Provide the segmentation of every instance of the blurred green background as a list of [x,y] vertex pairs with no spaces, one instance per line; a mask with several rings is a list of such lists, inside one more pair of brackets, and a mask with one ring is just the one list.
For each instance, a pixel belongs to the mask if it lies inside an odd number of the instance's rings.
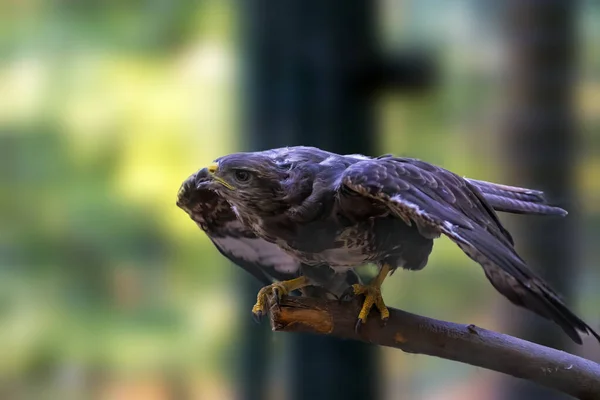
[[[0,2],[0,297],[0,398],[77,399],[95,397],[109,399],[233,398],[237,388],[234,374],[239,320],[250,317],[251,304],[240,303],[235,278],[245,272],[227,262],[174,202],[178,187],[187,176],[220,155],[245,148],[240,133],[238,10],[235,0],[170,1],[5,1]],[[472,1],[446,2],[381,2],[380,24],[384,47],[393,48],[404,42],[432,46],[439,58],[443,81],[433,92],[420,96],[385,95],[378,103],[379,132],[378,152],[418,157],[473,178],[506,182],[497,150],[500,140],[495,112],[502,83],[493,78],[503,54],[494,30],[482,25]],[[597,245],[600,228],[600,7],[590,0],[581,4],[579,15],[580,72],[576,90],[582,143],[576,179],[583,216],[583,262],[574,307],[592,327],[600,325],[600,249]],[[502,330],[502,320],[495,311],[504,301],[486,280],[481,270],[447,240],[439,240],[428,267],[417,274],[398,272],[383,286],[387,304],[432,317]],[[383,349],[388,398],[453,399],[482,398],[486,385],[493,385],[495,374],[460,364]],[[600,361],[600,353],[591,343],[579,352]],[[275,348],[282,341],[281,334],[272,336]],[[400,397],[394,389],[401,386],[407,397]]]

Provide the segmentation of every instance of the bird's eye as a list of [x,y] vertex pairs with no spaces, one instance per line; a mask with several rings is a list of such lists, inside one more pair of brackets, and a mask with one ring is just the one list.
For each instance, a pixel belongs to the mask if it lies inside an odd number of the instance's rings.
[[235,173],[235,179],[240,182],[247,182],[250,178],[250,173],[246,171],[242,170],[236,170]]

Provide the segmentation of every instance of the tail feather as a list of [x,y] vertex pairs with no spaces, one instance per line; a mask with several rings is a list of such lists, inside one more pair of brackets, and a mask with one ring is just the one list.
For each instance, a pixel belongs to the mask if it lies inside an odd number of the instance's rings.
[[484,197],[493,208],[497,211],[516,214],[537,215],[550,215],[565,216],[569,213],[562,208],[545,204],[523,201],[515,200],[511,198],[490,194],[483,193]]
[[503,245],[486,232],[480,231],[460,229],[454,239],[467,255],[482,265],[486,276],[495,288],[510,301],[517,306],[523,307],[559,325],[568,336],[576,343],[582,344],[581,333],[593,336],[600,342],[600,335],[570,310],[560,297],[543,279],[528,268],[525,263],[516,253]]
[[556,206],[550,205],[546,199],[543,192],[526,188],[522,188],[466,178],[469,183],[478,189],[489,204],[497,211],[516,214],[537,215],[550,215],[565,216],[568,214],[566,210]]
[[547,203],[543,192],[541,191],[531,189],[512,186],[467,178],[464,178],[481,191],[489,194],[512,198],[516,200],[538,203]]

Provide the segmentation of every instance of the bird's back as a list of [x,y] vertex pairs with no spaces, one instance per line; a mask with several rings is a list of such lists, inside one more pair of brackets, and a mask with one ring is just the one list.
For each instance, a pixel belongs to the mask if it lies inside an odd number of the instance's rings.
[[[400,219],[392,216],[386,207],[364,197],[356,195],[348,202],[348,192],[343,203],[339,202],[340,179],[348,167],[369,158],[364,156],[354,155],[344,156],[319,150],[315,152],[307,148],[272,149],[271,154],[281,162],[293,164],[293,169],[290,181],[296,183],[289,188],[288,197],[295,202],[285,214],[261,219],[260,230],[261,235],[278,239],[277,244],[296,258],[309,265],[327,264],[335,268],[357,267],[366,263],[389,263],[393,268],[401,266],[410,269],[420,269],[425,266],[433,245],[433,238],[440,235],[420,232],[416,226],[410,226]],[[297,182],[310,182],[303,186]]]

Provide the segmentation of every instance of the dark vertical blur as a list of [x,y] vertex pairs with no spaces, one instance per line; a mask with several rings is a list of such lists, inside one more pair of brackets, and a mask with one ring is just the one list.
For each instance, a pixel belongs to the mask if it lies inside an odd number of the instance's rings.
[[[358,153],[373,154],[376,130],[372,109],[375,91],[385,88],[418,89],[429,83],[432,72],[425,58],[415,55],[386,60],[378,53],[374,22],[375,3],[365,0],[324,0],[317,3],[298,0],[254,0],[242,2],[242,48],[245,53],[245,127],[250,139],[249,148],[260,149],[293,145],[315,146],[342,154]],[[323,337],[297,334],[290,339],[288,355],[290,363],[287,392],[291,399],[376,399],[380,397],[376,348],[364,344]],[[257,330],[247,337],[245,363],[246,377],[243,381],[250,386],[244,397],[248,399],[261,398],[260,388],[266,384],[264,368],[257,372],[256,365],[265,365],[266,335]],[[248,283],[248,298],[256,294],[256,286]]]
[[240,325],[241,338],[237,346],[238,355],[235,359],[239,362],[237,366],[238,382],[237,398],[241,400],[260,400],[268,398],[269,388],[268,381],[269,363],[272,353],[269,347],[269,342],[271,334],[269,324],[265,322],[258,324],[252,319],[249,306],[256,302],[256,295],[261,288],[261,283],[252,276],[245,274],[240,274],[238,282],[241,288],[242,319]]
[[[374,23],[374,3],[363,0],[348,1],[330,0],[313,3],[296,0],[273,1],[255,0],[243,2],[243,47],[246,52],[246,116],[245,121],[253,150],[290,145],[309,145],[344,154],[353,153],[372,154],[376,129],[372,114],[373,92],[385,87],[417,89],[428,83],[431,73],[430,68],[419,56],[384,61],[377,52]],[[325,337],[297,335],[291,341],[289,359],[292,364],[289,390],[291,399],[375,399],[379,397],[377,373],[376,349],[360,343],[347,342]],[[256,349],[267,350],[264,337],[255,332],[253,336],[254,344],[249,343],[245,363],[247,372],[245,382],[250,382],[251,390],[247,392],[246,398],[259,398],[259,386],[267,383],[264,374],[259,377],[255,367],[258,359],[265,361]],[[256,288],[249,284],[253,295]]]
[[[245,125],[250,138],[250,148],[261,149],[291,145],[311,145],[342,153],[371,153],[374,127],[367,97],[352,84],[373,56],[372,2],[364,0],[353,1],[325,0],[318,2],[307,2],[300,0],[244,0],[242,18],[245,24],[242,34],[246,61],[245,69],[246,111]],[[314,336],[297,334],[289,342],[289,386],[285,390],[290,399],[377,399],[377,358],[375,348],[359,343]],[[262,359],[255,349],[265,347],[265,337],[255,332],[251,336],[258,344],[248,342],[245,347],[258,359],[245,358],[246,382],[253,380],[251,392],[247,392],[244,397],[250,399],[262,399],[254,384],[265,385],[265,377],[256,375]],[[255,294],[255,287],[249,285],[250,290]]]
[[[506,149],[506,165],[511,175],[510,182],[528,187],[540,188],[546,192],[547,196],[569,210],[568,218],[519,218],[517,224],[519,249],[532,268],[537,269],[564,298],[569,305],[574,303],[574,281],[579,267],[578,252],[578,215],[574,187],[577,142],[573,100],[576,53],[575,23],[577,2],[571,1],[529,1],[511,0],[507,5],[506,31],[509,48],[508,102],[510,106],[505,133]],[[539,343],[561,349],[567,349],[571,344],[568,337],[557,327],[510,305],[510,325],[517,336]],[[520,382],[516,386],[508,385],[504,398],[513,400],[524,399],[562,399],[567,397],[545,390],[529,383]]]

